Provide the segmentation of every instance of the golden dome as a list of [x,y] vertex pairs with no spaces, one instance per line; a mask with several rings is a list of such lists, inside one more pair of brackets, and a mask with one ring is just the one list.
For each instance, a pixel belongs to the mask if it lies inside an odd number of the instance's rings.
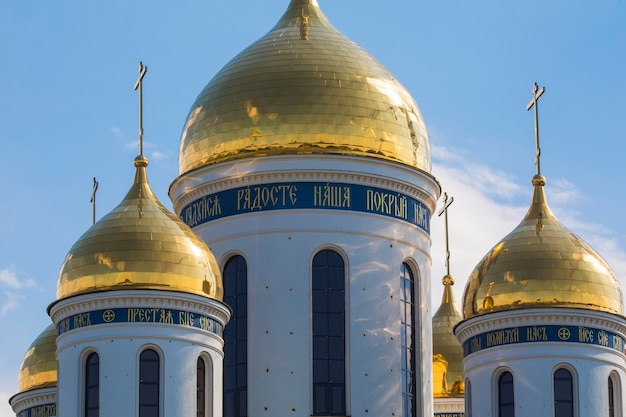
[[419,109],[413,98],[388,70],[367,52],[336,30],[320,10],[317,0],[292,0],[286,12],[272,30],[233,59],[209,82],[192,106],[181,136],[179,155],[180,175],[211,164],[251,157],[288,154],[331,154],[378,158],[411,166],[429,172],[431,168],[430,147],[426,128]]
[[57,376],[58,366],[56,358],[56,341],[57,333],[55,325],[51,324],[36,338],[26,353],[19,370],[18,379],[18,392],[21,393],[35,389],[53,387],[57,387]]
[[531,206],[522,222],[481,260],[470,276],[463,296],[463,316],[467,319],[486,313],[518,309],[544,307],[559,307],[580,308],[623,315],[622,293],[617,278],[606,262],[585,242],[562,225],[548,207],[544,193],[545,177],[538,175],[533,178],[534,194]]
[[112,290],[141,289],[152,289],[185,292],[221,300],[223,296],[222,278],[215,258],[206,245],[192,230],[160,203],[148,184],[146,172],[147,160],[142,155],[135,159],[136,174],[133,185],[121,203],[111,212],[95,224],[76,242],[67,255],[60,271],[57,288],[57,300],[80,294]]
[[433,345],[433,389],[435,398],[457,397],[462,398],[464,394],[463,365],[463,348],[454,335],[454,326],[462,320],[461,313],[457,307],[452,289],[454,281],[450,275],[446,275],[443,280],[444,288],[442,303],[432,319]]

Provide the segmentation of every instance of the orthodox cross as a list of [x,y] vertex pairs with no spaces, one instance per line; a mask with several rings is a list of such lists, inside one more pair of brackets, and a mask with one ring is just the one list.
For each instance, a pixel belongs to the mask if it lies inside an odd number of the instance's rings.
[[139,77],[134,86],[134,90],[139,89],[139,155],[143,156],[143,119],[142,115],[143,111],[142,106],[142,89],[143,79],[147,72],[148,69],[140,60],[138,74],[139,72]]
[[444,205],[440,211],[439,210],[438,217],[445,213],[445,226],[446,248],[446,258],[447,276],[450,276],[450,253],[449,246],[448,223],[448,207],[453,203],[454,199],[452,196],[449,200],[448,198],[448,194],[444,192],[444,202],[443,200]]
[[96,193],[98,189],[99,184],[95,177],[93,177],[93,188],[90,202],[92,203],[92,224],[95,224],[96,218]]
[[535,129],[536,151],[536,158],[535,163],[537,167],[537,175],[541,175],[540,166],[540,161],[541,151],[539,139],[539,133],[538,110],[538,100],[542,95],[545,91],[545,87],[543,87],[539,90],[537,82],[535,82],[533,86],[533,97],[527,106],[527,111],[534,107],[535,119]]

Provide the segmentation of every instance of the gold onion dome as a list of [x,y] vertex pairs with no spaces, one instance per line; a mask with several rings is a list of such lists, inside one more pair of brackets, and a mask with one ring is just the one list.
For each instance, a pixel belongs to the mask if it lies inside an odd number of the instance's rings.
[[454,280],[449,274],[443,278],[444,290],[441,305],[433,317],[432,321],[433,343],[433,385],[435,398],[457,397],[462,398],[464,394],[463,365],[463,348],[454,335],[454,327],[462,320],[462,316],[456,304],[452,287]]
[[623,302],[621,289],[615,274],[604,260],[586,243],[560,223],[547,205],[544,192],[545,178],[537,174],[533,179],[534,193],[531,206],[522,222],[481,260],[470,276],[463,296],[463,316],[467,319],[486,313],[518,309],[559,307],[578,308],[623,315]]
[[27,351],[21,364],[18,376],[18,392],[21,393],[36,389],[55,387],[57,386],[57,380],[58,366],[56,356],[56,339],[57,333],[55,325],[51,324],[37,337]]
[[184,292],[221,300],[223,296],[222,278],[215,258],[203,241],[186,225],[161,204],[149,186],[146,173],[147,159],[139,155],[134,162],[136,169],[134,183],[122,202],[111,212],[95,224],[76,242],[67,255],[60,271],[57,288],[57,301],[76,295],[110,290],[151,289]]
[[385,67],[367,52],[335,29],[319,8],[317,0],[292,0],[287,10],[273,29],[234,58],[207,84],[192,106],[181,136],[179,155],[179,171],[181,175],[193,170],[216,163],[251,157],[291,154],[330,154],[377,158],[407,165],[429,172],[431,168],[430,146],[427,131],[419,109],[413,98]]

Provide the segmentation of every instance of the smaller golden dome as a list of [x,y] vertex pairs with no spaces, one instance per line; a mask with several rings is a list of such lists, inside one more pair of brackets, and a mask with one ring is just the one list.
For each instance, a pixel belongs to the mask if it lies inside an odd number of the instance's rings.
[[21,393],[35,389],[53,387],[57,387],[57,376],[58,366],[56,358],[56,341],[57,333],[55,325],[51,324],[37,337],[27,351],[21,364],[18,376],[18,392]]
[[452,287],[454,280],[449,274],[443,278],[444,288],[442,303],[432,319],[433,345],[433,389],[435,398],[464,397],[463,366],[463,350],[461,345],[454,335],[454,326],[462,320],[461,314],[456,304]]
[[463,296],[463,314],[465,319],[492,312],[541,307],[560,307],[579,308],[623,315],[622,291],[614,273],[605,261],[586,243],[560,223],[547,205],[544,191],[545,177],[538,175],[533,178],[534,194],[531,206],[522,222],[481,260],[470,276]]
[[136,173],[133,185],[121,203],[112,211],[91,227],[71,248],[61,268],[57,288],[57,301],[76,295],[111,290],[142,289],[153,289],[191,293],[219,300],[223,298],[223,288],[221,275],[217,261],[204,242],[185,224],[162,205],[149,187],[146,173],[147,159],[139,155],[135,160]]

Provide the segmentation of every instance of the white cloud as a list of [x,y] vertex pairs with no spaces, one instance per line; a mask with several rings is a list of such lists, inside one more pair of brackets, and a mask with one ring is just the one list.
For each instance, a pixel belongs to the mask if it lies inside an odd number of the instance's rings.
[[[521,222],[530,204],[533,190],[529,182],[521,185],[516,183],[508,176],[479,164],[457,152],[441,147],[433,147],[433,172],[441,183],[443,191],[455,199],[449,210],[449,217],[451,261],[451,273],[455,279],[454,289],[457,305],[461,308],[463,288],[473,269],[487,252]],[[604,225],[590,223],[576,208],[575,204],[584,201],[585,197],[573,183],[561,179],[550,180],[550,188],[546,187],[548,201],[553,211],[564,225],[589,243],[610,264],[621,283],[622,289],[626,292],[626,248],[620,247],[612,231]],[[432,220],[431,235],[433,240],[432,251],[433,262],[432,273],[432,303],[433,313],[440,306],[443,289],[441,279],[446,274],[445,259],[445,234],[443,217],[438,217],[434,214]],[[438,211],[442,204],[440,200]]]
[[[434,164],[433,172],[435,172],[438,177],[442,175],[440,169],[445,168],[453,179],[468,187],[476,188],[486,195],[503,199],[511,199],[522,190],[519,185],[513,182],[509,175],[503,172],[494,170],[485,165],[479,164],[472,161],[457,151],[453,151],[447,148],[433,145],[431,148],[433,156]],[[444,185],[442,180],[442,186],[448,187]]]
[[166,159],[167,157],[167,155],[157,150],[150,152],[150,158],[156,161]]
[[5,292],[2,297],[0,304],[0,318],[4,317],[7,313],[18,308],[20,304],[24,297],[18,295],[10,292]]
[[126,135],[121,129],[114,125],[115,126],[112,126],[110,130],[111,132],[115,137],[116,138],[120,139],[125,137]]
[[7,391],[9,387],[13,387],[15,378],[13,375],[3,375],[2,378],[3,380],[0,384],[4,387],[0,391],[0,417],[15,417],[15,412],[14,414],[8,402],[11,396],[16,393]]
[[22,278],[18,277],[17,273],[14,267],[9,267],[0,270],[0,286],[9,288],[17,290],[26,288],[30,288],[35,286],[35,281],[29,278]]
[[584,197],[578,189],[576,185],[564,179],[558,179],[558,178],[546,183],[546,190],[549,190],[550,204],[556,206],[565,205],[574,202],[580,202]]

